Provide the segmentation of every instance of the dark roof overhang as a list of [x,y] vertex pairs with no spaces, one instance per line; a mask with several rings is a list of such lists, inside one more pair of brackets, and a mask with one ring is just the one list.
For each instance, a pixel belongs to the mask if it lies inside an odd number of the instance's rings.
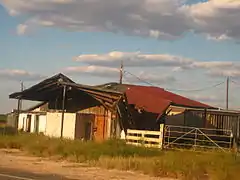
[[77,84],[73,81],[67,77],[62,74],[58,74],[39,83],[21,92],[17,92],[9,95],[9,98],[16,99],[21,99],[35,101],[39,101],[48,102],[52,100],[54,100],[62,96],[64,85],[65,87],[66,85],[67,89],[68,98],[76,98],[86,96],[84,97],[89,96],[93,98],[105,106],[106,108],[113,109],[114,107],[118,102],[122,96],[123,93],[116,91],[111,90],[103,89],[97,86],[92,86]]

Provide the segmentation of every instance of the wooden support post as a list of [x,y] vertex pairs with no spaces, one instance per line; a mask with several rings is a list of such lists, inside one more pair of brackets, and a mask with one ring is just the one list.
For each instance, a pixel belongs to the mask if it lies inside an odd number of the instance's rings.
[[62,111],[61,126],[61,138],[63,138],[63,134],[64,122],[64,118],[65,106],[66,92],[66,85],[63,86],[62,102]]
[[165,124],[163,123],[161,124],[160,125],[160,130],[159,143],[159,148],[162,149],[163,149],[164,136],[164,132]]

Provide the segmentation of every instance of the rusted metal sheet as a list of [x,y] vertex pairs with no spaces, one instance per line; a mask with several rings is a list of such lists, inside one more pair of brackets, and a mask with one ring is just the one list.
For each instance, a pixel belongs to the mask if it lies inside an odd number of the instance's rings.
[[95,118],[95,125],[94,136],[94,140],[100,142],[98,141],[103,141],[105,137],[105,130],[106,120],[106,116],[104,115],[96,115]]
[[94,115],[93,128],[92,126],[93,135],[93,139],[97,141],[102,141],[107,138],[107,131],[110,130],[106,127],[108,115],[107,114],[107,109],[102,106],[95,106],[81,111],[78,113],[83,114]]
[[[128,97],[126,98],[130,99],[134,99],[134,100],[138,98],[138,103],[143,103],[149,101],[150,96],[146,96],[149,95],[151,95],[151,99],[160,98],[163,103],[166,104],[167,101],[169,101],[173,104],[178,105],[190,107],[208,108],[212,108],[211,106],[195,101],[179,95],[177,94],[172,93],[161,88],[155,87],[142,86],[128,85],[128,87],[126,91]],[[153,104],[149,104],[151,107],[155,105]]]
[[126,90],[126,94],[128,102],[128,104],[132,104],[136,107],[140,109],[142,109],[148,112],[156,113],[161,114],[164,112],[171,103],[171,101],[161,98],[161,96],[157,96],[153,94],[138,89],[138,87],[131,87]]
[[99,115],[104,115],[105,111],[105,108],[102,106],[97,106],[89,108],[88,108],[80,111],[80,113],[94,114]]

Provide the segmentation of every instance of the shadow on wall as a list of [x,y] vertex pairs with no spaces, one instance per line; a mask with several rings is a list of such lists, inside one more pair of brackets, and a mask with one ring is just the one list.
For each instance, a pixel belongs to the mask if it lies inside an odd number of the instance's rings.
[[214,129],[218,128],[216,127],[209,122],[204,116],[201,116],[189,111],[187,111],[174,115],[168,115],[166,119],[166,125],[183,126],[199,128],[204,128],[206,127],[210,129]]
[[[101,103],[99,102],[91,96],[85,93],[79,93],[79,91],[73,90],[72,89],[71,93],[68,93],[66,97],[65,107],[67,112],[71,113],[75,113],[82,110],[97,106],[101,105]],[[57,97],[54,101],[50,101],[48,107],[49,109],[54,110],[62,110],[62,99],[60,96],[58,99]],[[76,98],[68,98],[70,97],[78,97]]]
[[158,114],[136,109],[132,104],[129,109],[133,120],[135,124],[135,129],[142,130],[159,130],[159,127],[156,121],[158,117]]

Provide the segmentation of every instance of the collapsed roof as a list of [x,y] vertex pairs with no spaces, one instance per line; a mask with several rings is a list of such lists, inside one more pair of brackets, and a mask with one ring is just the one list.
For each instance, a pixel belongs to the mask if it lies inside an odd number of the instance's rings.
[[185,107],[189,107],[205,109],[215,109],[215,108],[206,104],[190,99],[174,93],[164,90],[163,88],[148,86],[133,85],[127,84],[109,83],[103,85],[95,86],[97,87],[104,90],[112,90],[120,92],[122,92],[126,95],[128,103],[128,104],[132,104],[147,111],[155,113],[163,112],[169,105],[172,105]]
[[118,102],[122,98],[126,97],[126,101],[131,104],[138,108],[144,109],[146,111],[154,113],[162,113],[171,105],[199,108],[205,108],[209,109],[214,107],[210,106],[167,91],[161,88],[155,87],[132,85],[126,84],[110,83],[102,85],[94,86],[82,85],[76,83],[66,76],[60,73],[41,82],[21,92],[17,92],[10,95],[9,98],[30,100],[35,101],[42,101],[47,102],[53,100],[57,98],[61,95],[63,90],[63,86],[71,87],[67,92],[73,99],[78,93],[78,97],[80,96],[85,97],[86,95],[95,99],[104,105],[108,108],[113,108]]
[[77,98],[87,102],[88,101],[92,101],[93,98],[108,108],[112,109],[115,104],[119,99],[122,95],[122,93],[111,90],[104,90],[98,87],[85,85],[77,84],[69,78],[66,76],[60,73],[41,82],[21,92],[17,92],[9,95],[9,98],[17,99],[21,99],[33,101],[41,101],[46,102],[53,101],[57,99],[62,100],[63,87],[66,86],[70,88],[67,88],[67,95],[69,99],[73,99],[77,97]]

